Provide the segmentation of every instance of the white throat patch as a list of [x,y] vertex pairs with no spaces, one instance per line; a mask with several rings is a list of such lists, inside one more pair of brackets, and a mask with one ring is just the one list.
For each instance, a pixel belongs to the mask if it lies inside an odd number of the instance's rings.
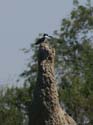
[[50,39],[50,37],[49,36],[45,36],[45,38]]

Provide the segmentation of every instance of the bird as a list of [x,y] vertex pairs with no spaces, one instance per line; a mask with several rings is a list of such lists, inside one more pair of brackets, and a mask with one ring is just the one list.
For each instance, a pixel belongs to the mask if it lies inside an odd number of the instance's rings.
[[38,39],[35,44],[36,45],[40,44],[41,43],[45,42],[46,39],[51,39],[53,37],[48,35],[49,34],[44,33],[42,38]]

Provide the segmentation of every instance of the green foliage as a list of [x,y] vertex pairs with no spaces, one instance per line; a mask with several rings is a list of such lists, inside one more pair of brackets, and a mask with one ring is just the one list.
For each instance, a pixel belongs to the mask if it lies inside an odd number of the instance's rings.
[[11,87],[13,88],[6,88],[6,92],[5,89],[1,89],[0,92],[0,125],[28,125],[26,124],[28,120],[27,117],[29,113],[29,109],[30,105],[29,107],[31,100],[31,96],[29,94],[29,89],[25,87],[20,88],[16,87]]
[[[51,42],[51,46],[53,46],[56,50],[56,57],[55,61],[56,63],[55,67],[55,71],[57,79],[59,91],[59,95],[60,101],[64,106],[66,111],[77,121],[78,125],[93,125],[93,111],[92,113],[93,107],[93,55],[93,8],[91,4],[90,0],[87,0],[87,1],[86,5],[80,5],[78,1],[74,0],[74,8],[71,12],[68,18],[64,18],[62,21],[61,25],[60,30],[59,32],[55,31],[54,38],[53,42]],[[25,120],[27,120],[27,115],[29,119],[29,117],[31,100],[33,95],[33,91],[34,89],[37,76],[37,47],[33,45],[31,45],[31,50],[33,49],[34,54],[33,55],[30,59],[27,66],[26,70],[20,75],[23,80],[24,78],[24,84],[22,88],[10,88],[5,91],[1,91],[0,94],[0,124],[3,125],[23,125]],[[29,50],[25,50],[24,49],[25,53],[30,52]]]
[[16,106],[15,104],[16,100],[15,89],[11,88],[13,89],[9,89],[9,88],[5,91],[1,89],[0,92],[0,125],[23,125],[22,122],[23,117],[23,113],[21,112],[20,111]]
[[[57,71],[59,78],[59,93],[60,101],[64,101],[63,102],[65,105],[65,109],[66,109],[68,113],[72,115],[79,125],[87,124],[92,125],[93,123],[92,117],[93,115],[92,111],[93,97],[93,75],[92,77],[93,71],[93,34],[93,7],[90,6],[90,4],[87,4],[87,6],[83,6],[78,4],[71,13],[70,17],[62,20],[61,29],[59,35],[60,42],[58,43],[59,45],[57,56],[58,64],[56,68],[58,69]],[[63,70],[58,70],[61,69]]]

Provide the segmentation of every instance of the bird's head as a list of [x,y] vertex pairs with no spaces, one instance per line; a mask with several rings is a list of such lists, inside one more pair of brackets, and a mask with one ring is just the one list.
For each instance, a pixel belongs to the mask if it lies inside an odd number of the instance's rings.
[[47,35],[49,34],[44,33],[43,36],[44,37],[48,39],[50,39],[54,37]]
[[48,36],[48,34],[44,33],[43,36],[44,37]]

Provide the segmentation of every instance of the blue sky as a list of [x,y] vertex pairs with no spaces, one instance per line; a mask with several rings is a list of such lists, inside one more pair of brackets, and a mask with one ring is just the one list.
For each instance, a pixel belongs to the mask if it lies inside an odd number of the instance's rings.
[[[47,32],[45,33],[52,34],[54,30],[60,29],[61,19],[69,15],[73,5],[72,4],[72,0],[0,0],[0,84],[10,82],[12,83],[18,75],[19,74],[23,71],[27,62],[27,56],[24,55],[23,52],[20,51],[21,48],[28,48],[30,44],[30,43],[34,42],[34,40],[38,35],[40,33]],[[81,0],[82,3],[85,3],[86,0]]]

